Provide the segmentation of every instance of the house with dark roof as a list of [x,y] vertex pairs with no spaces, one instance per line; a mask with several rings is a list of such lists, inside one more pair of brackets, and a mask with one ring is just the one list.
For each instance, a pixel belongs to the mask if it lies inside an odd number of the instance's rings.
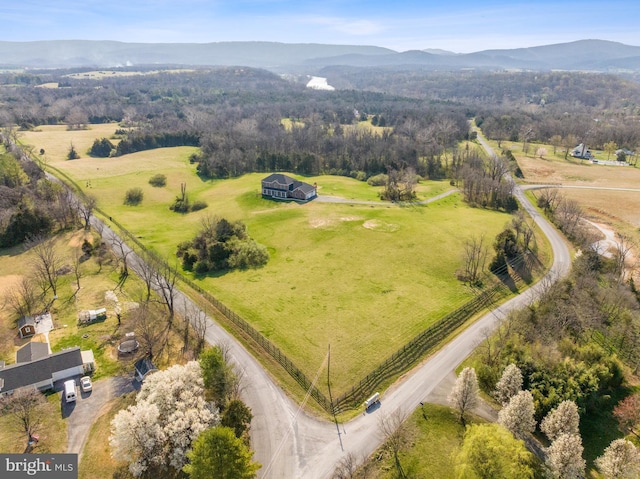
[[[81,352],[80,347],[74,347],[49,355],[47,345],[47,355],[43,357],[43,348],[39,346],[31,346],[27,349],[22,348],[17,356],[25,361],[6,366],[0,370],[0,396],[10,393],[17,389],[29,387],[44,390],[53,388],[54,382],[85,374],[95,369],[93,354],[91,350]],[[38,344],[47,344],[43,343],[30,343],[31,345]]]
[[278,173],[275,173],[270,175],[262,180],[262,195],[265,197],[280,199],[291,199],[303,201],[309,201],[317,196],[316,187],[307,183],[296,180],[286,175]]

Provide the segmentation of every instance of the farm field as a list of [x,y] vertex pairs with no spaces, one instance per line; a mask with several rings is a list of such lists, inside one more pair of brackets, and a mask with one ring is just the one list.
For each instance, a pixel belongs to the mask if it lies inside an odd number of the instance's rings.
[[[564,160],[564,152],[559,149],[553,155],[553,147],[549,145],[531,145],[531,151],[536,151],[538,147],[545,147],[549,153],[542,158],[522,154],[522,143],[502,142],[502,148],[512,150],[524,175],[524,182],[531,184],[561,184],[565,186],[590,187],[587,189],[575,189],[565,188],[561,190],[562,195],[568,198],[577,200],[583,207],[589,216],[611,224],[621,230],[640,227],[640,191],[615,191],[590,188],[621,188],[640,189],[640,168],[629,166],[608,166],[600,164],[593,164],[588,161],[570,157]],[[493,147],[498,151],[497,142],[492,142]]]
[[[110,159],[83,158],[72,161],[64,161],[65,149],[60,157],[50,157],[49,163],[73,178],[84,190],[97,198],[99,207],[136,235],[146,245],[172,261],[179,242],[191,239],[198,230],[204,216],[214,215],[245,222],[252,237],[267,247],[272,258],[264,268],[194,279],[215,296],[251,323],[279,347],[312,378],[322,364],[329,344],[332,352],[332,391],[338,395],[431,323],[472,298],[475,294],[456,279],[456,270],[460,268],[463,242],[473,234],[493,238],[512,218],[507,214],[468,207],[457,193],[425,206],[370,205],[312,202],[304,205],[266,200],[260,196],[260,181],[265,174],[250,174],[236,179],[204,181],[198,177],[188,159],[194,148],[179,147],[147,151]],[[302,179],[318,185],[319,194],[366,201],[376,201],[377,189],[349,178],[321,176]],[[48,151],[55,148],[47,142],[57,142],[67,146],[72,140],[81,152],[81,142],[73,135],[87,133],[62,130],[55,133],[43,128],[43,132],[26,133],[23,141]],[[169,206],[180,191],[180,183],[186,183],[190,200],[203,200],[210,206],[202,211],[181,215],[170,211]],[[419,200],[432,197],[451,188],[446,182],[424,182],[418,189]],[[139,206],[124,206],[125,191],[132,187],[141,187],[145,197]],[[167,187],[153,188],[147,181],[155,173],[167,174]],[[106,129],[97,128],[95,137],[108,136]],[[89,146],[92,140],[83,136]]]

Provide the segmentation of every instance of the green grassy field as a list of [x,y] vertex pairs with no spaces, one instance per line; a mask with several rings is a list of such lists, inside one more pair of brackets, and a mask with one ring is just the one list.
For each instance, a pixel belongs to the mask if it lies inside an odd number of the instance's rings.
[[[180,147],[146,151],[111,159],[84,158],[67,162],[62,154],[48,162],[64,171],[89,193],[97,197],[100,208],[133,232],[145,244],[172,261],[177,243],[193,238],[204,216],[215,215],[246,222],[251,237],[268,248],[272,259],[263,269],[233,272],[215,277],[195,278],[202,286],[251,323],[278,346],[312,378],[322,363],[329,343],[332,351],[333,392],[338,395],[426,327],[473,296],[473,292],[457,281],[455,273],[461,266],[461,253],[464,240],[474,234],[493,238],[511,218],[507,214],[469,208],[456,193],[430,205],[401,207],[385,203],[370,205],[312,202],[304,205],[266,200],[260,196],[260,184],[263,174],[249,174],[237,179],[204,181],[195,174],[195,166],[187,161],[194,148]],[[319,194],[366,201],[376,201],[378,189],[350,178],[321,176],[300,179],[318,185]],[[81,144],[73,135],[81,135],[86,144],[91,144],[84,132],[50,131],[44,126],[43,131],[25,134],[24,141],[37,147],[49,149],[44,140]],[[168,207],[179,192],[181,183],[186,183],[190,200],[205,200],[209,206],[205,210],[184,215],[171,212]],[[451,188],[447,182],[425,182],[418,187],[418,199],[426,199]],[[145,197],[139,206],[124,206],[124,193],[131,187],[141,187]],[[166,188],[153,188],[147,181],[155,173],[165,173],[168,179]],[[104,129],[96,129],[97,137],[103,136]]]

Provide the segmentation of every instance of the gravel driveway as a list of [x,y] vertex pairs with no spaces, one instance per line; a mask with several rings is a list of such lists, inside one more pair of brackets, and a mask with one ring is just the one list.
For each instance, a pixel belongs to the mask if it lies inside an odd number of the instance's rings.
[[[90,430],[94,422],[100,415],[104,405],[111,400],[139,388],[139,384],[132,377],[117,376],[99,380],[93,383],[93,390],[86,393],[82,391],[79,385],[79,377],[75,378],[77,386],[77,398],[75,402],[66,403],[62,397],[62,415],[67,421],[68,438],[67,453],[78,453],[80,462],[82,452]],[[56,390],[62,391],[62,381],[55,384]]]

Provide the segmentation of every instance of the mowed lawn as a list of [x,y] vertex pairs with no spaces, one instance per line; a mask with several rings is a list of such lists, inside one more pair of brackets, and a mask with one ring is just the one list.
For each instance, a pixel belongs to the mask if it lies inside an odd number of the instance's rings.
[[[119,158],[105,159],[84,158],[72,161],[50,161],[80,183],[81,187],[98,198],[99,206],[135,234],[144,243],[174,262],[177,243],[193,238],[204,216],[215,215],[245,222],[251,237],[268,248],[271,256],[269,263],[262,269],[232,272],[214,277],[195,278],[201,285],[251,323],[278,346],[312,378],[321,366],[331,343],[332,392],[340,394],[431,323],[472,298],[473,293],[456,280],[456,270],[462,266],[462,243],[472,235],[484,234],[491,240],[510,220],[510,215],[467,207],[457,193],[425,206],[370,205],[312,202],[303,205],[266,200],[260,196],[260,181],[265,174],[252,174],[229,180],[202,181],[195,173],[195,165],[188,163],[188,156],[196,149],[181,147],[141,152]],[[349,178],[323,176],[299,179],[318,184],[319,194],[375,202],[377,189]],[[181,183],[185,183],[191,200],[204,200],[210,205],[204,210],[184,215],[171,212],[168,207],[179,192]],[[451,188],[446,182],[427,182],[419,186],[420,198],[425,199]],[[144,198],[140,206],[125,206],[123,201],[126,190],[135,186],[143,188]],[[147,181],[155,173],[165,173],[168,178],[167,188],[153,188]],[[64,132],[59,139],[65,144],[75,132]]]

